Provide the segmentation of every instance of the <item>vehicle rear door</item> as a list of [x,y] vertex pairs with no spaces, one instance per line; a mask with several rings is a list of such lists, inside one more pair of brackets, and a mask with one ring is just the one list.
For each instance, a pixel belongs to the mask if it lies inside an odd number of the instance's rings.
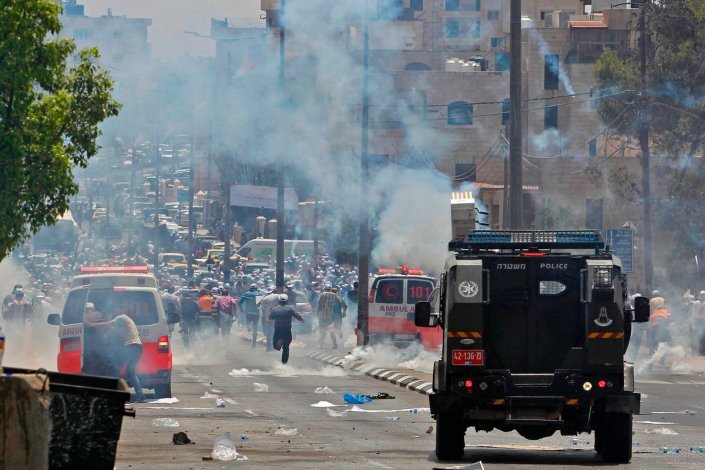
[[566,255],[546,255],[534,257],[494,257],[486,260],[490,278],[490,303],[487,308],[488,368],[505,368],[517,373],[550,373],[561,367],[571,347],[581,344],[584,328],[580,305],[580,272],[582,259]]

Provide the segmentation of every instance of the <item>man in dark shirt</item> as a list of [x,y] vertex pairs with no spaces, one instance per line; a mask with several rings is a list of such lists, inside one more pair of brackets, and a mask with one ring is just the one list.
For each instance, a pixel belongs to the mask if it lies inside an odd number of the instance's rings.
[[273,308],[270,312],[269,316],[270,320],[274,321],[274,331],[273,342],[275,349],[282,350],[282,363],[287,364],[289,356],[289,347],[292,340],[292,335],[291,331],[292,325],[292,318],[296,318],[299,322],[304,322],[304,319],[297,313],[292,305],[288,305],[289,297],[285,294],[279,295],[279,305]]

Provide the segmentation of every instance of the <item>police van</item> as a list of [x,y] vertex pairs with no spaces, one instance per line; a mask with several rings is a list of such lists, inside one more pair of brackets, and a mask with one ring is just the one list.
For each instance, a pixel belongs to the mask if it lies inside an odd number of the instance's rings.
[[369,326],[370,344],[386,342],[402,347],[418,342],[422,344],[425,349],[433,350],[441,346],[441,329],[417,328],[414,321],[414,310],[416,302],[428,300],[434,291],[435,281],[432,277],[423,275],[422,270],[403,266],[399,268],[381,268],[376,271],[378,275],[371,283],[369,298]]
[[[171,397],[172,354],[167,323],[161,299],[157,287],[157,280],[149,271],[148,266],[100,266],[96,267],[81,267],[80,274],[71,279],[69,292],[61,315],[53,314],[48,317],[48,323],[59,326],[58,334],[60,341],[57,363],[59,372],[72,373],[86,373],[86,365],[93,359],[84,355],[84,334],[85,330],[84,317],[87,303],[92,303],[97,311],[103,314],[106,321],[112,318],[112,314],[126,314],[136,323],[143,346],[143,352],[137,367],[137,374],[143,387],[154,389],[156,397]],[[110,345],[106,344],[105,349],[109,350]]]
[[430,397],[431,412],[436,420],[436,455],[441,460],[454,460],[463,458],[466,429],[516,431],[525,438],[534,440],[549,436],[559,431],[563,436],[595,431],[595,451],[608,463],[628,463],[632,453],[632,416],[640,411],[640,394],[635,392],[633,365],[624,361],[633,322],[646,322],[649,316],[648,298],[637,297],[632,308],[627,299],[627,286],[620,259],[607,250],[598,231],[487,231],[477,230],[448,244],[450,253],[439,283],[440,298],[435,309],[430,302],[417,303],[414,318],[419,327],[443,328],[443,343],[440,359],[434,363],[433,393]]

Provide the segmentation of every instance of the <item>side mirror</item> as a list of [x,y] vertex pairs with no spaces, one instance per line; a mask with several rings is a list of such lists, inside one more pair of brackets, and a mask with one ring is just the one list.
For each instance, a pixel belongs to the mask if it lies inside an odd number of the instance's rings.
[[431,305],[429,301],[425,301],[415,303],[414,319],[415,325],[419,327],[434,327],[438,325],[438,315],[431,315]]
[[634,316],[633,321],[637,323],[649,322],[650,313],[649,298],[641,296],[634,299]]
[[53,313],[48,315],[47,319],[47,323],[51,325],[56,325],[56,326],[60,325],[60,315],[56,313]]

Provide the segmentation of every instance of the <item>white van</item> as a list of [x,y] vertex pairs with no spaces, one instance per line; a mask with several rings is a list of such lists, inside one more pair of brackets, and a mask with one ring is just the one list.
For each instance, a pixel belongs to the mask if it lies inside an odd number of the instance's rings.
[[[268,257],[276,258],[276,251],[277,239],[272,239],[257,238],[249,241],[242,246],[238,251],[238,255],[244,258],[255,261],[266,261]],[[284,257],[307,255],[312,257],[314,253],[314,240],[284,240]],[[325,253],[325,247],[323,242],[318,241],[318,253]]]

